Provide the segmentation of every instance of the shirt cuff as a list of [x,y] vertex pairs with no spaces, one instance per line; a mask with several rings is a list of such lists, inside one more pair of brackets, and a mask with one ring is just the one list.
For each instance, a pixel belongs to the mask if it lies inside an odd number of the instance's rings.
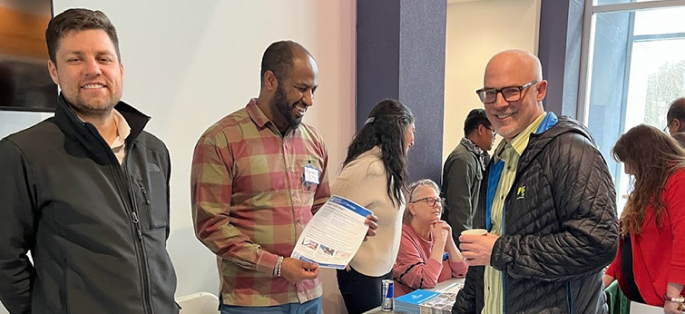
[[268,273],[269,274],[273,274],[273,271],[276,264],[279,256],[275,254],[262,250],[261,251],[259,259],[256,264],[256,270],[260,272]]

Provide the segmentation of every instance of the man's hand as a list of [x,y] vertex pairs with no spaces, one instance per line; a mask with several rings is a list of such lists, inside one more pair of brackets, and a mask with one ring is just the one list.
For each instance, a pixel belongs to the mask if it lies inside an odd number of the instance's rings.
[[318,264],[305,262],[294,258],[285,257],[282,262],[281,267],[281,275],[287,280],[292,283],[299,283],[304,280],[317,278],[319,272],[319,268]]
[[372,214],[371,214],[367,216],[366,215],[366,219],[365,223],[368,227],[367,233],[364,239],[365,242],[369,236],[370,237],[377,235],[376,234],[375,230],[376,230],[378,226],[377,224],[378,220],[378,217]]
[[489,233],[485,235],[462,235],[459,237],[460,245],[459,247],[468,265],[473,266],[479,266],[490,265],[490,260],[494,244],[499,237],[499,236]]

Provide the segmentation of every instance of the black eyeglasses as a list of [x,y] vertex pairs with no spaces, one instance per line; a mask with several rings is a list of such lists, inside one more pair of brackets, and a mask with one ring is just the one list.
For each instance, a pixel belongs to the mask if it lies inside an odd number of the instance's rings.
[[444,205],[444,200],[441,198],[425,197],[427,198],[423,198],[413,201],[408,202],[411,203],[416,203],[421,201],[425,201],[430,207],[437,207],[437,205],[440,205],[442,208]]
[[667,123],[667,124],[663,129],[664,132],[668,134],[670,133],[669,128],[670,124],[672,123],[674,119],[672,119],[672,120]]
[[494,137],[495,136],[497,135],[497,132],[493,129],[484,125],[483,126],[483,127],[491,131],[492,131]]
[[483,103],[486,104],[494,103],[497,99],[497,94],[501,93],[505,101],[509,102],[513,102],[517,101],[521,99],[522,91],[527,88],[537,83],[539,81],[535,80],[531,82],[522,86],[510,86],[504,87],[500,89],[490,88],[485,88],[477,90],[476,92]]

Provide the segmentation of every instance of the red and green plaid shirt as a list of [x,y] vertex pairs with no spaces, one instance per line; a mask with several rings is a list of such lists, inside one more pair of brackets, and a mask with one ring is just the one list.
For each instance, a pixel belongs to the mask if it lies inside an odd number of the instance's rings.
[[[311,126],[303,124],[294,129],[290,128],[283,137],[276,127],[257,106],[256,99],[252,99],[246,107],[227,116],[209,128],[198,141],[194,152],[191,176],[191,198],[196,235],[208,248],[218,256],[218,265],[221,276],[221,294],[225,304],[244,306],[268,306],[309,301],[322,295],[320,280],[307,280],[299,284],[292,284],[282,277],[273,277],[273,270],[279,256],[289,257],[300,235],[315,212],[330,196],[327,172],[328,155],[322,139]],[[314,167],[320,172],[319,185],[304,181],[304,166]]]

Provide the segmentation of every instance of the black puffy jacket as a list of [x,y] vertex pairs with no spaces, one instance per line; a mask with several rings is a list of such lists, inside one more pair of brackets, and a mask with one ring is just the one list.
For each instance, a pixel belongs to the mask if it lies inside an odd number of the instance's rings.
[[[121,166],[107,143],[92,124],[82,122],[60,95],[55,116],[21,132],[9,136],[0,142],[0,299],[11,313],[55,314],[60,313],[82,314],[103,313],[130,314],[173,314],[179,311],[174,299],[176,276],[166,249],[166,242],[169,232],[169,190],[170,162],[167,149],[161,141],[143,130],[149,118],[121,101],[116,107],[132,128],[127,139],[125,165]],[[26,256],[27,250],[32,253],[33,265]]]
[[[554,126],[539,134],[531,134],[529,143],[519,161],[516,178],[505,200],[505,232],[495,243],[491,257],[491,265],[504,273],[504,313],[567,313],[590,314],[607,312],[603,290],[602,271],[616,256],[618,236],[614,186],[605,161],[597,149],[587,129],[570,118],[562,117]],[[459,294],[452,313],[481,313],[484,305],[484,267],[470,267],[464,288]],[[488,180],[483,180],[478,208],[474,221],[474,228],[485,228],[486,220],[485,211]],[[488,178],[490,166],[484,177]]]

